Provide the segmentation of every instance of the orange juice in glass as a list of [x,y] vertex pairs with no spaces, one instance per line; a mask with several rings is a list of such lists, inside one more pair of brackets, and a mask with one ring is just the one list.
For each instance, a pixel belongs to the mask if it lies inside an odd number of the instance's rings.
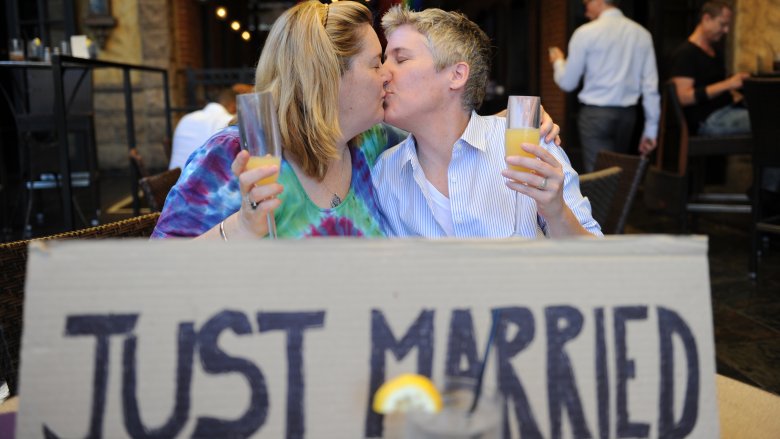
[[[278,157],[268,154],[264,156],[251,156],[246,166],[247,170],[257,169],[255,168],[274,166],[281,167],[281,157]],[[255,183],[256,186],[260,186],[275,183],[278,178],[278,172],[270,176],[262,179]]]
[[[531,158],[535,158],[534,154],[529,153],[522,149],[521,145],[524,143],[528,143],[538,145],[540,138],[540,128],[510,128],[506,130],[505,145],[505,156],[522,156]],[[530,169],[520,166],[509,165],[510,168],[519,171],[531,173]]]

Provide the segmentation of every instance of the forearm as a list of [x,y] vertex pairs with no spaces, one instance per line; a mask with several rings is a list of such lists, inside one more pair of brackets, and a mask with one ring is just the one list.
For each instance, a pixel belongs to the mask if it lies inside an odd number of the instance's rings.
[[732,89],[729,79],[705,86],[678,88],[678,98],[682,106],[687,106],[694,105],[698,103],[702,103],[708,100],[713,99]]
[[563,91],[570,92],[576,89],[579,84],[581,73],[577,71],[575,66],[565,60],[559,60],[553,63],[554,77],[554,81]]
[[705,90],[707,95],[707,99],[712,99],[717,97],[731,90],[732,90],[731,84],[728,80],[724,80],[716,83],[711,84],[705,88]]
[[564,206],[562,214],[551,218],[544,218],[547,225],[547,235],[551,238],[560,238],[576,236],[588,236],[592,237],[595,236],[585,229],[568,206]]

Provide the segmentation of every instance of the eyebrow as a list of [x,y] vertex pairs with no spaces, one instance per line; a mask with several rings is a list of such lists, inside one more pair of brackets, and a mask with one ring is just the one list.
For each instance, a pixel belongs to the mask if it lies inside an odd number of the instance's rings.
[[409,49],[408,49],[404,47],[396,47],[389,51],[392,53],[396,55],[398,55],[398,53],[405,52],[409,52]]

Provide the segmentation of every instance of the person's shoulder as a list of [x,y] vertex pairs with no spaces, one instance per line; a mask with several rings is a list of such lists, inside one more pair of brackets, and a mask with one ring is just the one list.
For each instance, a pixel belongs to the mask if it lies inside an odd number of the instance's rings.
[[576,28],[572,35],[572,38],[579,37],[584,37],[589,35],[593,33],[593,32],[597,32],[601,25],[596,21],[590,21]]
[[405,138],[407,139],[402,139],[401,141],[390,147],[380,154],[379,161],[383,161],[387,162],[392,160],[397,159],[401,156],[405,149],[405,146],[410,137]]
[[214,133],[204,144],[200,149],[195,150],[200,159],[204,161],[211,161],[216,159],[221,161],[226,160],[232,162],[235,157],[241,148],[240,136],[237,125],[228,126]]
[[625,16],[621,16],[622,20],[626,25],[631,27],[635,31],[643,36],[647,38],[652,39],[652,35],[649,30],[639,23],[632,19]]
[[694,54],[699,50],[697,46],[687,40],[679,44],[672,52],[673,58],[682,57],[689,57],[690,55]]
[[472,115],[472,119],[471,124],[482,133],[489,134],[501,131],[502,135],[506,129],[506,117],[495,115],[478,115],[475,111]]
[[407,135],[407,137],[391,147],[390,147],[380,154],[375,164],[374,169],[378,171],[385,169],[397,169],[404,165],[408,160],[409,152],[407,143],[413,141],[411,135]]
[[197,110],[192,112],[191,112],[184,115],[179,121],[177,126],[178,126],[182,124],[193,123],[197,122],[199,118],[203,115],[203,111],[201,110]]

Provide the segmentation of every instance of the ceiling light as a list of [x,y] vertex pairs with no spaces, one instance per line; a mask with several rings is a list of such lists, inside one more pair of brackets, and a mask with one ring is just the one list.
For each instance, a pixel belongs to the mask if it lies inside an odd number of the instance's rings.
[[246,40],[244,41],[249,41],[251,37],[251,36],[250,32],[246,31],[244,31],[241,35],[242,39]]
[[218,18],[223,19],[225,19],[227,15],[227,11],[225,7],[218,7],[216,10],[216,14]]
[[237,21],[233,21],[232,23],[231,21],[230,27],[235,31],[239,31],[241,27],[241,24]]

